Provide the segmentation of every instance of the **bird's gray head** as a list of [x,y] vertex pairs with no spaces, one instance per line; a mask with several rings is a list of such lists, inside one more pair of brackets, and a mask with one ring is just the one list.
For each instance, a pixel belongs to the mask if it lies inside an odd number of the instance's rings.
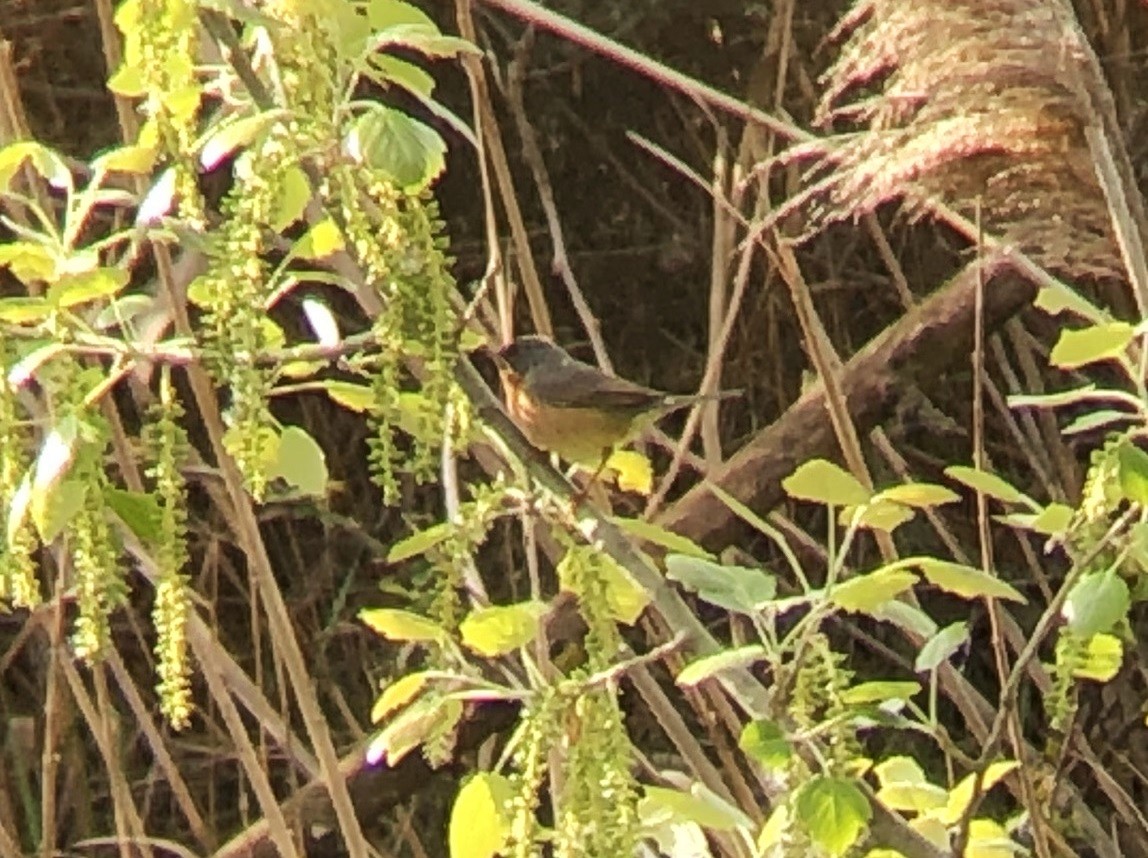
[[516,339],[502,348],[498,353],[499,357],[514,372],[519,375],[524,375],[533,368],[561,363],[569,359],[567,354],[559,347],[544,337],[536,335],[527,335]]

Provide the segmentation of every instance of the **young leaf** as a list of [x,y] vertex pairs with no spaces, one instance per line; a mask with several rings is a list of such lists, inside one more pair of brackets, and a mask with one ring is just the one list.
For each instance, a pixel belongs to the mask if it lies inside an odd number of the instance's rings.
[[946,487],[925,483],[910,483],[891,487],[880,492],[875,496],[874,501],[889,500],[899,504],[916,508],[927,508],[958,501],[961,497]]
[[432,696],[421,699],[401,712],[369,745],[366,754],[366,759],[373,764],[384,761],[392,767],[421,743],[452,728],[458,722],[463,712],[463,704],[458,700]]
[[269,470],[269,478],[281,477],[302,493],[309,496],[322,497],[326,494],[328,479],[328,472],[323,450],[313,438],[302,428],[295,426],[287,426],[280,436],[277,461]]
[[647,819],[667,815],[676,821],[691,822],[714,831],[733,831],[739,828],[752,828],[752,821],[741,811],[699,784],[694,784],[689,792],[653,786],[644,786],[640,815]]
[[953,656],[969,640],[968,623],[958,622],[950,625],[939,632],[926,642],[915,660],[914,669],[919,672],[930,672]]
[[741,733],[738,744],[745,753],[766,767],[772,769],[779,769],[785,766],[793,755],[793,748],[783,730],[772,721],[758,720],[746,724]]
[[545,603],[538,601],[528,601],[512,605],[483,607],[472,611],[461,623],[459,629],[463,643],[481,656],[491,658],[509,653],[527,644],[537,636],[540,621],[548,609]]
[[[938,821],[947,826],[957,824],[967,811],[976,793],[976,773],[971,773],[964,778],[950,791],[948,801],[944,810],[937,814]],[[986,793],[1002,780],[1005,776],[1019,767],[1016,761],[999,761],[988,765],[982,778],[980,790],[982,794]]]
[[1126,441],[1119,446],[1118,453],[1119,475],[1121,491],[1127,499],[1142,506],[1148,506],[1148,454],[1143,451],[1130,441]]
[[449,858],[493,858],[503,850],[511,830],[511,804],[514,794],[510,781],[502,775],[490,772],[479,772],[469,779],[461,788],[452,808],[449,826]]
[[892,700],[907,701],[921,691],[921,684],[915,681],[893,681],[875,681],[863,683],[845,690],[841,695],[842,702],[849,705],[861,705],[873,703],[881,703]]
[[746,614],[756,613],[764,603],[774,598],[776,594],[776,579],[760,570],[735,566],[723,566],[708,560],[672,553],[665,558],[667,577],[696,592],[701,599],[722,608]]
[[713,556],[688,538],[668,530],[656,524],[643,520],[614,516],[609,520],[621,530],[631,536],[651,543],[674,553],[712,560]]
[[835,586],[828,594],[830,602],[843,610],[853,612],[868,613],[913,586],[918,579],[916,574],[906,569],[884,568],[871,573],[855,577]]
[[1124,354],[1135,333],[1134,326],[1124,322],[1111,322],[1077,330],[1063,329],[1049,359],[1052,364],[1062,369],[1073,369],[1093,363],[1120,357]]
[[161,537],[162,533],[161,529],[162,511],[154,494],[121,490],[113,487],[107,487],[103,490],[104,502],[143,543],[153,543]]
[[799,790],[794,805],[797,820],[801,823],[814,842],[834,856],[844,855],[859,838],[871,816],[871,810],[865,796],[852,780],[821,775],[810,780]]
[[392,713],[406,706],[414,700],[428,684],[428,677],[425,671],[406,675],[386,687],[373,706],[370,715],[372,723],[377,723]]
[[698,659],[685,666],[679,673],[675,681],[681,687],[691,687],[725,670],[745,665],[763,658],[767,653],[762,645],[749,645],[724,651]]
[[801,465],[789,477],[782,481],[782,486],[788,495],[794,499],[835,506],[859,506],[870,501],[870,493],[850,474],[839,466],[825,460],[815,460]]
[[977,569],[957,563],[930,558],[917,558],[913,563],[919,568],[926,579],[935,586],[966,599],[986,597],[1015,601],[1023,604],[1027,603],[1025,597],[1010,585],[996,577]]
[[1084,575],[1069,592],[1062,611],[1070,629],[1080,637],[1090,638],[1100,633],[1108,632],[1119,622],[1127,616],[1130,604],[1130,592],[1127,583],[1112,569]]
[[386,173],[408,193],[417,193],[427,188],[445,169],[446,145],[436,131],[399,110],[379,105],[375,105],[356,120],[345,145],[348,155],[355,160]]
[[375,400],[373,391],[370,386],[334,380],[324,380],[322,384],[324,390],[330,398],[343,407],[359,413],[366,413],[373,405]]
[[441,522],[417,532],[393,545],[387,554],[386,561],[390,563],[399,563],[412,557],[420,555],[444,541],[451,535],[452,529],[449,523]]
[[1084,661],[1073,666],[1073,674],[1075,678],[1095,681],[1104,683],[1110,681],[1121,668],[1123,660],[1123,643],[1117,636],[1102,633],[1093,636],[1089,641]]
[[433,621],[414,613],[397,609],[380,609],[363,609],[359,614],[359,618],[368,626],[389,640],[407,642],[425,642],[442,640],[447,636],[445,630]]
[[998,476],[966,466],[950,466],[943,471],[946,475],[973,490],[982,493],[1005,503],[1021,503],[1027,500],[1026,496]]

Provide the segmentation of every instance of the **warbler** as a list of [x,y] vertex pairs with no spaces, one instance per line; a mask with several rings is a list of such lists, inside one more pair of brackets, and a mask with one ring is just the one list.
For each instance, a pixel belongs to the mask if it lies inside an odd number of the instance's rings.
[[704,401],[711,401],[740,395],[741,391],[723,391],[709,395],[674,395],[607,374],[596,367],[575,359],[559,346],[540,335],[521,336],[500,349],[495,356],[509,414],[532,445],[574,463],[601,469],[614,448],[630,439],[647,424],[670,412]]

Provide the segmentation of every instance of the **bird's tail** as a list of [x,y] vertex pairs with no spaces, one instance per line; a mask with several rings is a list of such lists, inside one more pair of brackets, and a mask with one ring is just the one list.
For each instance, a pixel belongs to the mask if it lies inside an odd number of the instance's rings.
[[704,402],[717,401],[742,397],[745,390],[735,389],[730,389],[708,394],[676,395],[666,397],[665,406],[667,410],[675,410]]

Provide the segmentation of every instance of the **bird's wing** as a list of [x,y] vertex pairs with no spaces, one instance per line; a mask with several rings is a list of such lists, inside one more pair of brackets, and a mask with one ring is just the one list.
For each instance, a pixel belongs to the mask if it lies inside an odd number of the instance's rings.
[[606,375],[596,368],[576,360],[571,359],[564,362],[561,370],[542,373],[530,373],[527,382],[528,392],[540,400],[554,406],[570,408],[631,408],[640,410],[663,398],[664,394],[629,381]]

